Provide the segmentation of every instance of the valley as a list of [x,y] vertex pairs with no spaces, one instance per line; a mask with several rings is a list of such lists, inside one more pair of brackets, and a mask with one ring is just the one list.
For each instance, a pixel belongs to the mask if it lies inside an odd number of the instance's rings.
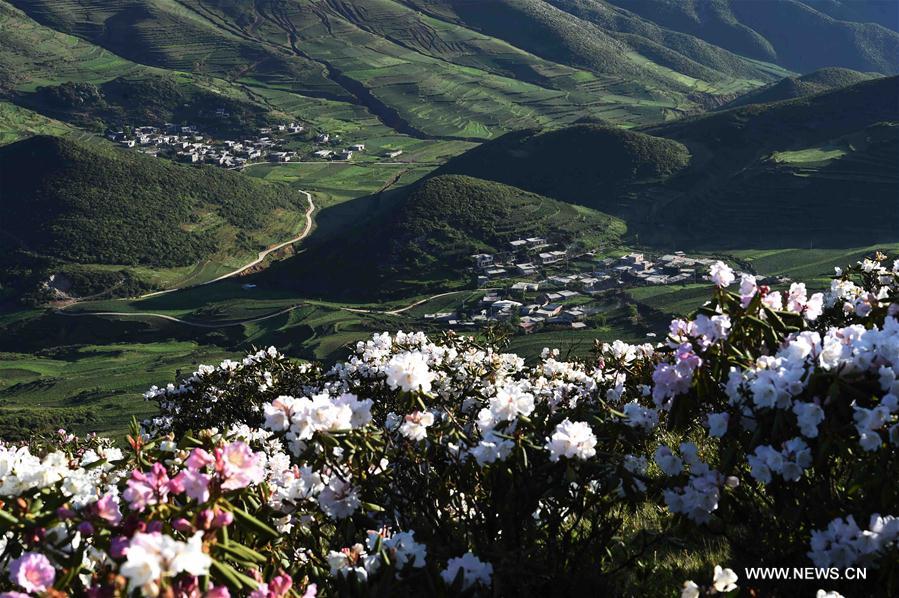
[[[387,330],[491,334],[531,361],[547,346],[587,357],[595,341],[663,339],[670,316],[690,314],[707,298],[706,263],[720,259],[783,290],[794,279],[824,285],[833,271],[873,252],[899,253],[899,178],[898,33],[884,25],[814,13],[800,36],[809,53],[822,52],[812,32],[819,26],[845,33],[839,59],[810,61],[789,50],[782,31],[764,27],[765,9],[752,16],[734,8],[726,18],[699,27],[671,3],[576,0],[497,0],[488,6],[459,0],[309,0],[244,2],[0,0],[0,250],[0,430],[34,420],[42,427],[122,432],[131,416],[152,411],[139,397],[151,383],[191,372],[199,365],[272,344],[297,360],[339,361],[353,343]],[[194,148],[167,146],[165,123],[188,128]],[[646,255],[647,273],[614,270],[635,254]],[[659,261],[674,255],[696,262],[676,271]],[[270,136],[278,142],[264,155],[253,145]],[[539,251],[509,245],[538,238]]]

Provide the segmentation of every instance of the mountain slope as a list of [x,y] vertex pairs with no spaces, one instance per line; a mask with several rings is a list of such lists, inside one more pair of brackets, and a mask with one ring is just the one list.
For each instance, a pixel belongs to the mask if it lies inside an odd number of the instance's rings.
[[102,1],[71,2],[64,0],[10,0],[13,4],[43,25],[86,39],[122,57],[141,64],[226,78],[231,78],[243,71],[251,70],[256,78],[269,84],[286,85],[306,94],[348,98],[341,88],[326,78],[320,66],[276,47],[262,45],[244,37],[232,25],[215,23],[204,16],[201,9],[165,0],[125,0],[113,3]]
[[[280,285],[296,287],[306,293],[371,301],[373,293],[383,298],[423,293],[471,279],[465,271],[472,265],[471,254],[484,252],[494,254],[509,250],[508,241],[536,235],[560,246],[614,243],[625,230],[620,220],[592,210],[573,206],[512,187],[470,177],[449,175],[432,178],[412,188],[398,191],[404,195],[394,209],[339,239],[328,242],[275,265],[261,275],[264,280]],[[331,271],[333,264],[341,264],[341,274],[335,277]]]
[[863,23],[876,23],[894,31],[899,31],[899,11],[892,0],[875,0],[864,2],[853,0],[805,0],[806,4],[821,12],[839,20]]
[[473,149],[447,163],[437,172],[465,174],[495,180],[566,201],[587,205],[627,220],[629,233],[644,243],[680,249],[699,248],[788,246],[858,246],[899,239],[899,210],[895,209],[899,188],[897,144],[899,128],[899,77],[878,78],[801,98],[766,104],[753,104],[634,131],[586,124],[538,133],[530,131],[512,133]]
[[778,67],[744,59],[683,34],[663,34],[650,23],[651,33],[637,35],[639,17],[627,17],[632,24],[621,36],[545,2],[497,0],[472,4],[462,20],[445,4],[392,0],[321,0],[191,3],[166,0],[127,0],[113,4],[102,0],[11,0],[38,22],[84,39],[137,62],[162,68],[210,75],[248,88],[282,108],[310,105],[309,95],[359,106],[393,130],[417,137],[491,139],[511,130],[569,124],[585,114],[629,125],[644,124],[698,111],[790,73]]
[[39,277],[50,268],[75,270],[89,277],[84,268],[90,266],[97,272],[119,266],[149,280],[154,270],[189,266],[209,260],[221,264],[243,259],[274,241],[286,238],[303,216],[302,198],[285,186],[267,184],[219,168],[183,166],[98,144],[84,144],[56,137],[36,136],[0,148],[0,242],[3,246],[0,271],[10,276],[25,269]]
[[[767,0],[763,2],[749,2],[737,0],[607,0],[612,4],[634,13],[663,27],[692,35],[746,57],[772,62],[793,70],[805,72],[832,66],[891,74],[899,73],[899,33],[876,23],[838,20],[815,8],[827,9],[821,0]],[[861,15],[851,5],[864,3],[834,3],[829,10],[835,15],[842,15],[839,5],[844,4],[848,15]]]
[[655,197],[640,238],[669,242],[674,239],[693,244],[739,246],[783,246],[792,243],[839,247],[899,239],[899,210],[895,210],[899,187],[895,166],[899,161],[899,77],[880,78],[802,98],[768,104],[755,104],[648,129],[651,134],[672,138],[686,145],[694,157],[689,167],[665,184],[664,193]]
[[715,86],[733,83],[736,78],[758,81],[770,80],[772,74],[770,66],[747,60],[690,36],[662,29],[640,18],[608,5],[588,0],[496,0],[486,3],[467,0],[444,0],[432,1],[413,0],[416,6],[423,11],[453,19],[477,30],[502,39],[545,58],[611,76],[626,77],[634,84],[641,81],[673,89],[717,93]]
[[685,146],[675,141],[606,125],[580,124],[569,127],[542,132],[530,130],[511,133],[473,149],[450,161],[438,170],[438,174],[455,173],[493,180],[541,194],[619,215],[627,213],[628,207],[623,198],[625,192],[631,185],[657,183],[673,175],[689,163],[690,155]]
[[839,68],[825,68],[802,76],[785,78],[777,82],[745,94],[722,107],[727,109],[749,104],[766,103],[803,97],[869,80],[877,77],[877,75]]
[[[296,208],[291,193],[285,188],[261,183],[238,174],[208,167],[186,167],[128,152],[46,136],[38,136],[0,148],[0,176],[3,192],[0,202],[4,215],[0,230],[20,241],[25,248],[64,260],[83,263],[140,264],[155,266],[186,265],[213,251],[215,239],[212,231],[221,226],[253,229],[263,227],[274,210]],[[201,211],[210,222],[203,227]]]
[[[35,92],[14,94],[15,103],[54,118],[72,123],[82,128],[102,131],[108,127],[118,128],[124,125],[159,124],[168,122],[196,124],[203,131],[218,136],[237,136],[256,131],[260,127],[268,125],[274,120],[268,107],[242,98],[230,97],[221,91],[203,88],[190,78],[166,75],[144,74],[140,76],[118,77],[98,85],[87,82],[66,82],[60,85],[39,87]],[[223,117],[217,111],[227,114]]]

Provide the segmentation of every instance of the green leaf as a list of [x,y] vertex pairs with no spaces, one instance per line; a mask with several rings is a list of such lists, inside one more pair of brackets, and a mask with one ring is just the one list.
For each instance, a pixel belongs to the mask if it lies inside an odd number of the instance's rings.
[[260,533],[270,538],[275,538],[279,536],[278,532],[269,526],[239,507],[233,506],[233,512],[236,518],[243,523]]

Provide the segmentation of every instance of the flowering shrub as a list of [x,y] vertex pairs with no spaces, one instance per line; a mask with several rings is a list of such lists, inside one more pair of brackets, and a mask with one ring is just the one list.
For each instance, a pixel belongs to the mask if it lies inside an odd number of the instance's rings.
[[[715,567],[711,584],[685,583],[684,596],[731,593],[737,584],[736,566],[869,567],[869,590],[898,593],[899,393],[899,262],[887,268],[880,255],[838,275],[829,292],[809,294],[800,282],[780,293],[740,277],[721,262],[712,267],[713,297],[691,320],[674,320],[665,342],[658,345],[601,344],[589,360],[565,361],[548,349],[534,366],[476,339],[448,334],[436,340],[419,333],[381,334],[359,344],[348,360],[329,369],[291,362],[272,349],[214,367],[204,367],[180,384],[146,393],[160,407],[160,416],[133,428],[126,451],[103,439],[62,437],[25,446],[0,445],[1,589],[32,594],[259,596],[567,595],[579,591],[620,593],[626,572],[644,569],[661,547],[705,537],[725,539],[732,568]],[[638,576],[625,582],[645,595],[677,593]],[[717,562],[691,572],[702,580]]]

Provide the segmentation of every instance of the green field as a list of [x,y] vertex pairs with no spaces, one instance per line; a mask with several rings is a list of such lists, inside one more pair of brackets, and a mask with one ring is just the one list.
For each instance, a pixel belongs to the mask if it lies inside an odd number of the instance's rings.
[[129,416],[146,417],[154,412],[153,405],[142,401],[140,395],[152,385],[174,382],[176,370],[188,374],[200,363],[215,363],[231,354],[214,347],[203,347],[191,342],[168,342],[151,344],[114,344],[60,349],[41,356],[15,353],[0,353],[0,435],[20,437],[25,429],[29,435],[41,428],[52,429],[63,427],[78,432],[96,431],[121,435],[126,429]]
[[64,123],[48,118],[29,110],[7,102],[0,101],[0,146],[8,144],[33,135],[53,135],[60,136],[72,133],[72,129]]

